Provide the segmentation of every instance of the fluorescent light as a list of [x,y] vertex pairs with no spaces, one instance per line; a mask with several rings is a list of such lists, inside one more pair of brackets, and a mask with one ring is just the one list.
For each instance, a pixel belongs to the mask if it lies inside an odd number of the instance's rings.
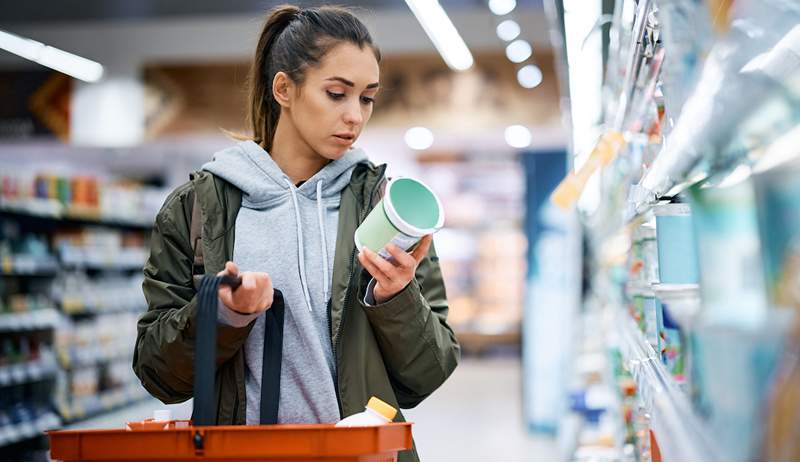
[[[585,162],[601,133],[599,122],[601,118],[602,110],[601,92],[602,88],[602,34],[592,32],[598,19],[602,15],[601,0],[564,0],[564,19],[565,43],[567,52],[572,140],[573,167],[577,170]],[[581,198],[594,195],[585,192]],[[624,4],[634,3],[626,1]]]
[[508,42],[513,40],[519,36],[521,32],[521,29],[518,23],[513,20],[510,19],[502,21],[497,27],[496,32],[499,38],[503,40]]
[[517,75],[518,81],[522,87],[530,89],[538,86],[542,82],[543,78],[542,72],[538,66],[531,64],[523,67],[518,71]]
[[432,146],[434,139],[433,133],[428,129],[424,127],[413,127],[407,131],[404,137],[405,142],[411,149],[418,150],[425,150]]
[[32,61],[87,82],[95,82],[102,78],[104,70],[101,64],[50,46],[0,30],[0,48]]
[[448,16],[437,0],[406,0],[408,6],[419,22],[448,66],[453,70],[462,71],[469,69],[473,64],[473,58],[471,53]]
[[510,147],[521,149],[530,146],[532,139],[532,135],[529,129],[521,125],[513,125],[506,128],[505,133],[505,140]]
[[531,56],[533,51],[531,45],[527,41],[519,39],[512,42],[506,47],[506,54],[509,60],[515,63],[520,63],[526,60]]
[[516,6],[516,0],[489,0],[488,5],[490,9],[495,15],[502,16],[508,14],[514,10]]

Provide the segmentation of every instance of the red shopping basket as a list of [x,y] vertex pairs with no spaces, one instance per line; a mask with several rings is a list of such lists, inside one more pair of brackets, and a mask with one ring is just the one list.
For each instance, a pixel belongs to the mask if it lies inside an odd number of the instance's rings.
[[223,426],[207,425],[214,413],[212,397],[214,381],[213,368],[201,368],[199,364],[214,364],[214,344],[206,339],[216,339],[216,296],[218,284],[222,283],[237,287],[241,282],[239,278],[206,276],[200,287],[197,320],[197,342],[195,360],[195,385],[193,421],[143,422],[129,424],[129,429],[107,430],[65,430],[49,432],[51,459],[64,462],[181,461],[213,460],[218,461],[251,461],[258,460],[276,462],[396,462],[398,452],[412,448],[412,423],[393,423],[370,427],[336,427],[332,424]]

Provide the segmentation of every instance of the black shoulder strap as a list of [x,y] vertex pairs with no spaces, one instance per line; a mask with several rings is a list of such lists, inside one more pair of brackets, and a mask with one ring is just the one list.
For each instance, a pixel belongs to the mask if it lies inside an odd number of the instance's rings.
[[280,395],[280,385],[282,354],[284,317],[285,306],[282,293],[277,288],[274,292],[272,307],[265,312],[265,330],[262,366],[261,396],[260,407],[260,421],[261,425],[278,423],[278,414]]
[[190,226],[190,241],[194,256],[192,271],[193,282],[195,287],[199,289],[199,283],[205,272],[202,239],[202,230],[204,219],[203,211],[198,202],[196,190],[193,189],[193,201]]

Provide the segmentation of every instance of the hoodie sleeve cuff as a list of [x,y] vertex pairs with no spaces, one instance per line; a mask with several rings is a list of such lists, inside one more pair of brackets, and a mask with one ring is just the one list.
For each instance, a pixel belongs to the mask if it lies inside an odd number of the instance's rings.
[[230,309],[218,298],[218,314],[217,318],[219,322],[225,325],[237,328],[245,327],[256,318],[258,317],[259,313],[247,314],[240,314]]
[[366,287],[365,294],[363,299],[363,303],[366,307],[373,308],[384,305],[390,302],[395,298],[400,294],[398,294],[386,301],[381,303],[377,303],[374,296],[374,289],[376,285],[376,281],[373,277]]
[[363,304],[368,307],[375,307],[377,304],[374,297],[374,288],[376,284],[376,281],[373,277],[368,284],[366,288]]

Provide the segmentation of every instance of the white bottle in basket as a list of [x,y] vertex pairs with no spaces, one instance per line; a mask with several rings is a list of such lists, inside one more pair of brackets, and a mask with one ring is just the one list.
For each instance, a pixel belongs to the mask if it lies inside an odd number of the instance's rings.
[[352,415],[342,420],[335,425],[338,427],[376,426],[392,422],[397,413],[396,409],[388,404],[373,396],[367,404],[364,412]]

